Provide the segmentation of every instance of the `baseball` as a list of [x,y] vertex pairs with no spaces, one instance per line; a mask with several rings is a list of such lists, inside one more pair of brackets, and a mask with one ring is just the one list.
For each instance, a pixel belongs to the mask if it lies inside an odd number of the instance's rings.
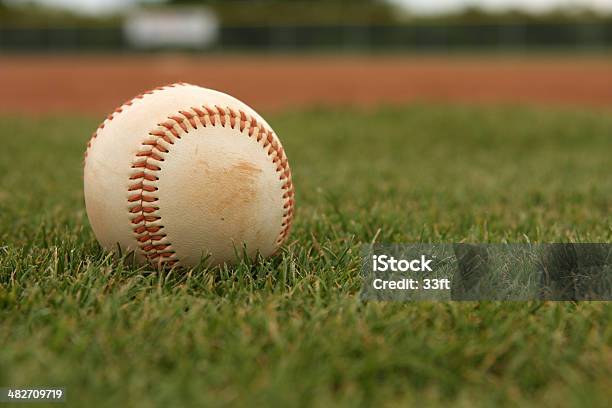
[[180,83],[162,87],[143,93],[116,109],[99,127],[90,139],[85,156],[84,173],[84,191],[87,213],[96,238],[104,248],[125,253],[133,252],[140,263],[148,262],[157,266],[194,266],[206,257],[209,265],[235,262],[243,254],[253,257],[258,253],[265,256],[273,255],[287,238],[292,223],[294,192],[289,164],[280,141],[267,122],[249,106],[227,94],[193,85]]

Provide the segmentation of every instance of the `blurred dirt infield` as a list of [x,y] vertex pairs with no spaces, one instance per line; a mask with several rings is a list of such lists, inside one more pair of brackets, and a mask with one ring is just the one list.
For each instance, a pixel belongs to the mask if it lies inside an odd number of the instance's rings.
[[348,105],[371,106],[378,104],[420,101],[551,104],[592,107],[612,107],[612,58],[580,56],[521,57],[451,56],[373,56],[369,57],[347,56],[264,56],[254,54],[239,56],[190,56],[168,55],[112,56],[0,56],[0,112],[29,113],[73,112],[99,114],[107,113],[122,102],[147,89],[174,82],[188,82],[224,91],[243,99],[256,108],[265,111],[314,105]]

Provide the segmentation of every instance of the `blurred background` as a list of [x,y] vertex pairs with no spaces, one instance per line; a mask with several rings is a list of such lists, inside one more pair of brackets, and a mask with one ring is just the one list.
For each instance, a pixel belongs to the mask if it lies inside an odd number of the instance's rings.
[[612,65],[608,55],[612,45],[612,0],[310,0],[0,0],[0,112],[46,113],[59,111],[101,113],[143,90],[170,82],[184,81],[225,90],[265,110],[282,109],[307,105],[371,105],[412,101],[538,103],[601,106],[612,104]]

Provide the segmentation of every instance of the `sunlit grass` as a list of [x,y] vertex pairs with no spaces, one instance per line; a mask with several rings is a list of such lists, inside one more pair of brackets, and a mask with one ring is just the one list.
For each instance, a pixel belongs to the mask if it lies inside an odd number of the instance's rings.
[[297,213],[294,231],[282,253],[275,259],[210,270],[174,270],[162,273],[125,264],[100,250],[87,222],[82,195],[82,155],[87,138],[98,122],[92,118],[0,119],[2,150],[0,158],[0,386],[65,386],[70,406],[288,405],[364,404],[495,405],[604,405],[609,403],[612,373],[612,310],[608,303],[360,303],[359,244],[373,242],[612,242],[611,206],[612,188],[612,115],[599,113],[527,109],[514,107],[484,108],[432,106],[413,106],[370,111],[317,109],[273,115],[268,118],[286,146],[297,191]]

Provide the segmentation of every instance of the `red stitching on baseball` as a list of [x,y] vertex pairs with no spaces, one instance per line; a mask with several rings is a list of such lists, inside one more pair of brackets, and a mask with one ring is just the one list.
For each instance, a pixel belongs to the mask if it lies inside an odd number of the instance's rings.
[[174,144],[174,140],[189,132],[189,124],[193,128],[212,126],[219,124],[224,127],[228,124],[234,130],[239,117],[241,134],[248,128],[247,137],[256,136],[256,140],[269,155],[274,155],[272,161],[279,176],[279,180],[286,180],[281,187],[284,191],[283,196],[283,217],[279,234],[275,242],[277,250],[288,236],[292,224],[294,201],[294,192],[289,165],[283,149],[275,139],[272,131],[268,129],[254,117],[250,117],[241,110],[237,112],[228,107],[224,109],[218,106],[212,107],[205,105],[201,107],[193,107],[188,110],[181,110],[177,114],[169,116],[167,120],[159,124],[157,128],[148,133],[151,138],[141,142],[142,150],[135,155],[132,167],[136,172],[129,177],[132,182],[127,189],[131,193],[128,197],[128,211],[132,215],[133,232],[139,247],[149,261],[154,261],[161,266],[173,266],[179,261],[164,231],[163,225],[156,225],[162,218],[157,214],[159,207],[149,204],[158,200],[155,195],[147,194],[159,190],[154,184],[160,179],[154,174],[161,170],[161,163],[169,150],[160,143]]
[[190,85],[186,83],[175,83],[159,87],[146,91],[127,101],[114,110],[99,126],[93,133],[88,142],[84,157],[86,159],[92,144],[98,136],[99,131],[105,127],[107,123],[113,120],[115,116],[123,112],[126,107],[132,106],[135,101],[143,99],[146,95],[150,95],[163,90],[179,86]]

